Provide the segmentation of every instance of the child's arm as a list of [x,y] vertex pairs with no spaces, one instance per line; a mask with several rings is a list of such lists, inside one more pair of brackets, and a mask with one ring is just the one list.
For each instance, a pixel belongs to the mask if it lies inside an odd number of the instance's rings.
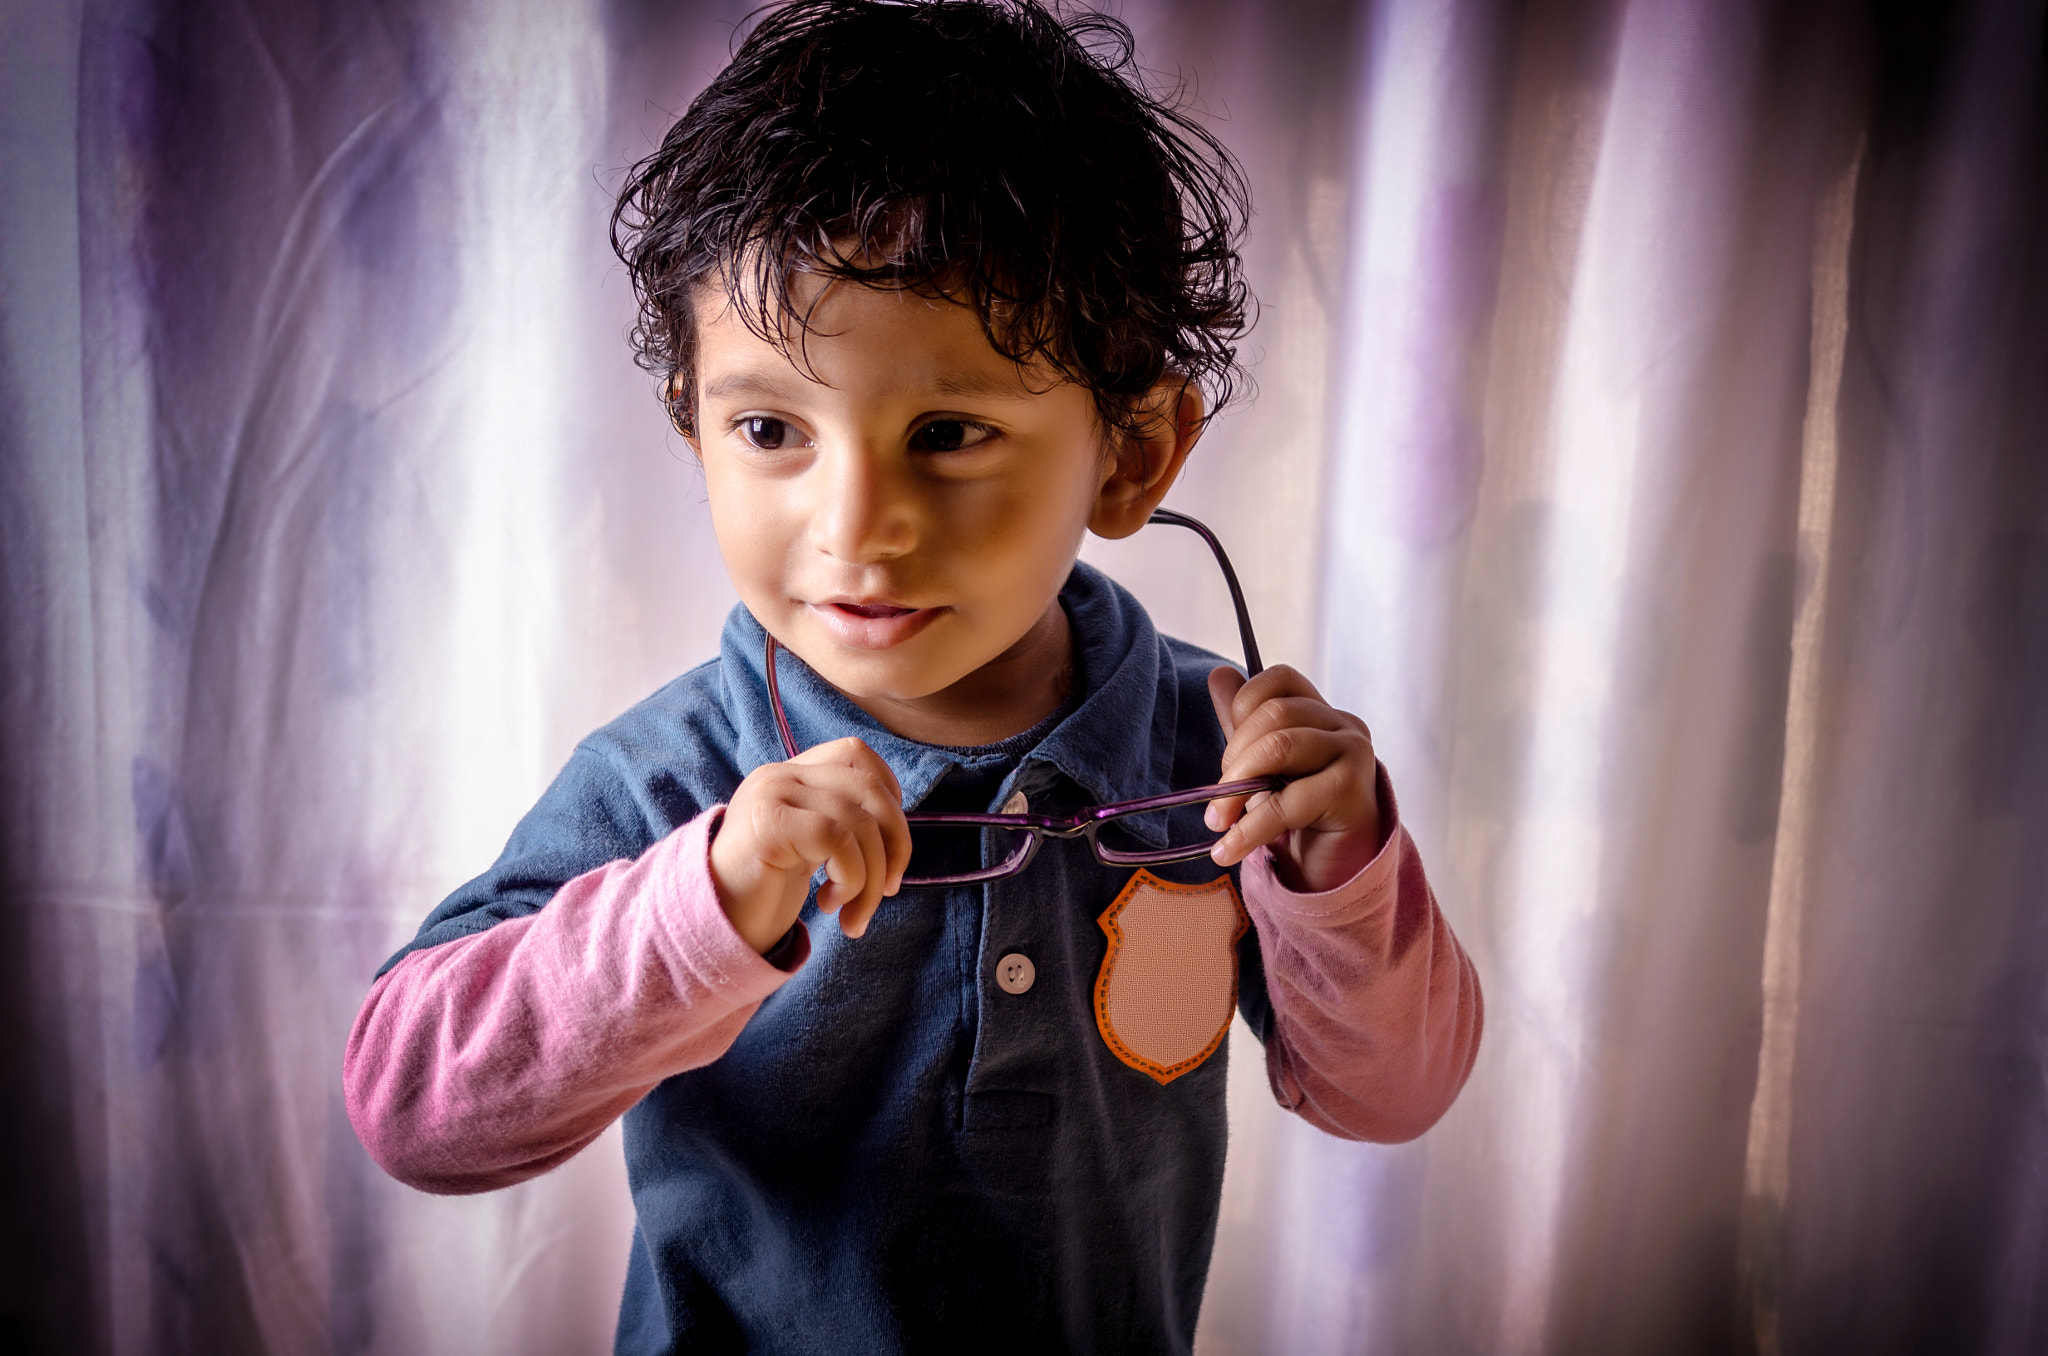
[[[735,790],[729,807],[715,807],[661,837],[632,860],[615,860],[569,879],[537,910],[409,954],[371,989],[352,1032],[343,1070],[349,1114],[365,1147],[395,1178],[443,1194],[484,1191],[539,1175],[575,1154],[663,1079],[720,1058],[757,1008],[809,955],[808,934],[798,921],[814,870],[826,868],[817,904],[856,937],[905,869],[910,846],[897,783],[884,762],[859,740],[845,738],[752,771]],[[620,830],[592,806],[606,797],[566,774],[549,795],[568,798],[542,821],[579,823],[575,841],[616,839]],[[544,833],[525,845],[531,864],[508,874],[525,880],[565,849]]]
[[614,861],[570,880],[536,913],[504,921],[479,933],[413,953],[379,980],[364,1002],[348,1044],[344,1075],[348,1113],[367,1150],[393,1176],[423,1190],[450,1194],[495,1189],[542,1173],[572,1156],[663,1079],[723,1055],[761,1000],[781,985],[809,952],[803,929],[791,928],[772,963],[744,941],[727,919],[709,874],[709,842],[725,810],[719,806],[679,828],[632,861]]
[[1258,930],[1275,1021],[1265,1038],[1269,1078],[1280,1103],[1334,1134],[1388,1143],[1413,1138],[1439,1119],[1460,1090],[1476,1056],[1484,1012],[1476,973],[1441,915],[1362,721],[1328,706],[1300,674],[1279,666],[1246,683],[1234,670],[1218,669],[1210,690],[1228,739],[1221,772],[1225,781],[1283,772],[1294,779],[1280,793],[1215,806],[1211,825],[1230,828],[1213,853],[1220,865],[1243,861],[1244,894]]

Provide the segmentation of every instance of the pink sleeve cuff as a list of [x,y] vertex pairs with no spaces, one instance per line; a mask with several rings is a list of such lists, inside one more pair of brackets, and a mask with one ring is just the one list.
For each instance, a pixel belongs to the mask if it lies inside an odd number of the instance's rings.
[[1349,880],[1324,892],[1296,893],[1279,881],[1269,847],[1247,859],[1241,874],[1247,908],[1257,926],[1274,1018],[1266,1043],[1269,1080],[1279,1103],[1333,1134],[1390,1143],[1416,1137],[1442,1116],[1460,1090],[1475,1060],[1484,1013],[1476,973],[1440,912],[1411,837],[1401,823],[1384,767],[1378,773],[1384,842],[1378,854]]
[[[797,967],[779,968],[741,939],[723,910],[710,870],[709,849],[726,813],[721,803],[675,831],[633,862],[616,861],[567,883],[546,908],[553,909],[569,900],[572,907],[589,906],[595,915],[624,908],[635,899],[652,902],[643,908],[651,923],[648,940],[675,970],[679,993],[708,998],[715,994],[751,1007],[777,989]],[[800,922],[794,926],[804,938],[803,957],[808,955],[808,940]],[[609,933],[602,925],[594,931]]]
[[1383,765],[1376,765],[1376,779],[1382,841],[1378,853],[1346,882],[1320,892],[1294,892],[1281,881],[1276,869],[1272,846],[1261,847],[1245,860],[1241,876],[1248,898],[1255,893],[1275,916],[1287,922],[1316,927],[1341,927],[1354,923],[1375,909],[1388,907],[1394,896],[1393,886],[1404,850],[1413,853],[1413,843],[1407,841],[1389,776]]

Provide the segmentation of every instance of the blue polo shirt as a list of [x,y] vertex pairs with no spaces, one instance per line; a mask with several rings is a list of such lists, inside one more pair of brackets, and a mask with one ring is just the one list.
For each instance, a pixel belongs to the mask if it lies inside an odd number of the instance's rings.
[[[638,1220],[615,1349],[620,1353],[989,1351],[1190,1352],[1214,1235],[1225,1156],[1225,1048],[1167,1084],[1118,1060],[1099,1035],[1091,999],[1108,943],[1098,919],[1132,877],[1074,841],[1047,841],[1025,874],[980,886],[903,892],[884,903],[862,939],[849,940],[807,903],[811,957],[756,1013],[722,1059],[663,1081],[625,1116],[625,1151]],[[786,652],[778,669],[786,713],[802,747],[857,734],[890,764],[912,809],[1002,773],[986,809],[1024,791],[1033,812],[1053,814],[1215,782],[1223,743],[1205,685],[1218,657],[1157,633],[1139,603],[1105,575],[1078,563],[1061,594],[1076,638],[1080,700],[1029,752],[944,749],[895,736]],[[763,681],[763,631],[744,608],[733,609],[717,659],[690,671],[582,742],[491,869],[447,898],[399,957],[541,909],[564,882],[614,860],[632,858],[731,793],[750,769],[784,757]],[[1271,1022],[1255,931],[1238,943],[1239,1007],[1262,1040]],[[1031,958],[1036,980],[1021,994],[997,986],[996,961],[1015,952]],[[1223,873],[1204,858],[1150,870],[1168,882],[1207,883]],[[1149,827],[1111,843],[1163,847],[1165,834]],[[1190,808],[1177,832],[1199,833],[1200,806]]]

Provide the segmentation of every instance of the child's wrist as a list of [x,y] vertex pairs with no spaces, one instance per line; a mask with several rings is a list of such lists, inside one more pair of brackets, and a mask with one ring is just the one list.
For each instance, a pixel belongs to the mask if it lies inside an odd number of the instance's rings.
[[1274,873],[1282,885],[1297,894],[1321,894],[1341,887],[1367,869],[1385,850],[1394,820],[1377,806],[1370,819],[1344,830],[1324,831],[1306,830],[1272,843]]
[[800,920],[791,923],[781,938],[762,954],[764,960],[779,971],[794,972],[807,959],[810,949],[808,931]]
[[746,888],[747,872],[743,853],[730,838],[720,839],[725,816],[721,815],[719,822],[712,826],[707,857],[709,875],[721,911],[736,934],[754,951],[765,956],[787,939],[788,925],[780,925],[753,901],[755,892]]

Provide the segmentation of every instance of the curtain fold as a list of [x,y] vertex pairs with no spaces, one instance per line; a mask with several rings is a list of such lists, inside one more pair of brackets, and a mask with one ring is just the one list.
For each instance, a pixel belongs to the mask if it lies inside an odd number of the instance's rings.
[[[2035,1352],[2048,1339],[2048,439],[2048,26],[2039,0],[1528,0],[1131,0],[1141,52],[1245,161],[1258,209],[1245,257],[1263,311],[1248,351],[1258,394],[1212,427],[1171,502],[1215,525],[1241,566],[1263,647],[1369,721],[1447,913],[1481,969],[1489,1023],[1474,1079],[1442,1124],[1409,1146],[1341,1144],[1276,1110],[1252,1038],[1233,1035],[1231,1167],[1199,1345],[1202,1352]],[[612,190],[724,58],[747,3],[389,1],[368,7],[81,0],[0,10],[0,1085],[0,1343],[61,1352],[535,1352],[607,1349],[633,1226],[615,1135],[536,1183],[474,1200],[424,1198],[382,1178],[340,1111],[340,1047],[374,968],[446,891],[482,867],[579,736],[712,650],[730,600],[696,474],[623,344],[633,302],[604,237]],[[1231,609],[1183,541],[1139,537],[1087,547],[1176,633],[1231,653]]]

